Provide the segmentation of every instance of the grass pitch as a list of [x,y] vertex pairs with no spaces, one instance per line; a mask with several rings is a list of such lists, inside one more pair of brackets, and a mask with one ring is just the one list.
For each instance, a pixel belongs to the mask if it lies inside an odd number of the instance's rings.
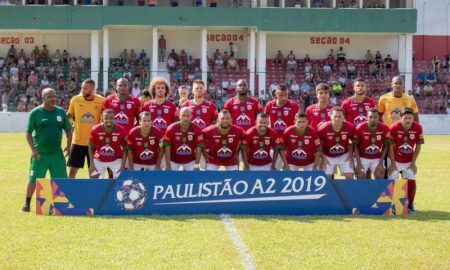
[[[46,217],[19,213],[24,198],[30,153],[23,134],[13,133],[0,133],[0,186],[2,197],[0,204],[0,269],[28,269],[32,268],[89,269],[243,269],[240,257],[228,235],[220,217],[214,215],[196,216],[105,217]],[[405,217],[351,216],[231,216],[258,269],[450,269],[450,158],[450,136],[427,136],[418,162],[419,166],[416,202],[417,214]],[[78,176],[87,177],[85,168]]]

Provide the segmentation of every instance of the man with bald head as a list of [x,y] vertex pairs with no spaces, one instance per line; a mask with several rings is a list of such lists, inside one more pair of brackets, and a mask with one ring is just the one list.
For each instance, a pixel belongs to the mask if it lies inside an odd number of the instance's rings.
[[56,106],[56,93],[54,89],[50,88],[45,88],[42,92],[42,96],[43,104],[32,110],[28,119],[26,130],[26,138],[32,153],[30,162],[29,181],[26,194],[26,201],[21,212],[30,212],[30,203],[36,187],[36,179],[41,178],[45,178],[47,171],[50,171],[51,178],[67,178],[65,160],[61,145],[63,130],[65,131],[67,139],[67,146],[65,150],[68,157],[70,151],[72,136],[72,128],[65,111],[60,107]]

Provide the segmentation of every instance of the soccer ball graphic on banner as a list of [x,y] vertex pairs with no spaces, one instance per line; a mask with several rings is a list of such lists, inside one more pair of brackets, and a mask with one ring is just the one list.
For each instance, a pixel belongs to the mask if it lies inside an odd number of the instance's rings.
[[125,180],[122,184],[116,191],[116,201],[118,201],[119,205],[123,207],[123,209],[130,211],[137,210],[142,208],[147,198],[146,189],[144,185],[138,181],[130,179],[131,180]]

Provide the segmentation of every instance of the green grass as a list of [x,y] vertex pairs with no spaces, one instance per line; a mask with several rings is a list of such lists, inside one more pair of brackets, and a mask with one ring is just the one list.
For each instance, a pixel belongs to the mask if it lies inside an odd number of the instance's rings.
[[[240,259],[219,217],[214,215],[196,216],[105,217],[50,217],[18,213],[24,199],[28,167],[29,151],[23,134],[0,133],[0,188],[3,196],[0,202],[0,269],[60,268],[65,269],[123,269],[242,269]],[[419,160],[416,205],[419,210],[417,214],[406,217],[342,216],[305,217],[251,216],[231,216],[259,269],[450,269],[450,228],[449,224],[450,188],[448,182],[450,171],[450,136],[427,136]],[[87,177],[86,169],[80,172],[80,176]]]

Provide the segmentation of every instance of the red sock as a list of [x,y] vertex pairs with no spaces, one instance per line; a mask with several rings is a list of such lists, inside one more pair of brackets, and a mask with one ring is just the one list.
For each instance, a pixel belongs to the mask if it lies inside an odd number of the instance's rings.
[[416,181],[414,180],[408,179],[408,195],[409,205],[411,205],[415,202],[414,201],[416,190]]

